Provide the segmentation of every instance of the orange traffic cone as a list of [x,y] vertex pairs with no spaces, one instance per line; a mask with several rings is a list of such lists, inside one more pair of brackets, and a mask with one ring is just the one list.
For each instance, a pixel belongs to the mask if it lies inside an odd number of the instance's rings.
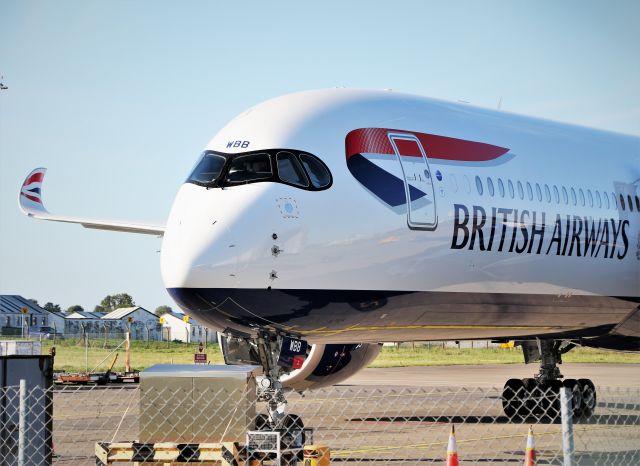
[[536,466],[536,454],[535,450],[534,435],[531,425],[528,432],[526,448],[524,466]]
[[448,443],[447,451],[447,455],[446,466],[459,466],[458,456],[457,451],[457,446],[455,436],[455,427],[453,423],[451,426],[451,430]]

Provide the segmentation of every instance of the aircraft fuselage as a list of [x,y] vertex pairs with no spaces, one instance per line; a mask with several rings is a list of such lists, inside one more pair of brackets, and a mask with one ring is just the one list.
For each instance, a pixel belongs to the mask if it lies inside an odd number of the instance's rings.
[[[206,147],[207,164],[220,163],[220,176],[208,183],[195,178],[181,186],[166,226],[161,255],[162,273],[166,288],[183,310],[211,327],[249,333],[258,328],[280,329],[315,343],[504,338],[543,336],[563,338],[605,336],[640,304],[640,207],[638,183],[640,176],[640,142],[638,138],[396,93],[334,89],[288,95],[260,104],[234,119]],[[303,153],[320,158],[332,176],[329,183],[321,185]],[[248,175],[229,166],[233,159],[246,155]]]

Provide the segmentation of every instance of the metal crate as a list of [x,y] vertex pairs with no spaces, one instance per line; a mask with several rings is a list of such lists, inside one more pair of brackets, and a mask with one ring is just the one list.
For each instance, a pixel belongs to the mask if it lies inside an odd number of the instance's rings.
[[308,428],[303,429],[287,429],[268,431],[248,431],[246,437],[247,455],[249,459],[269,460],[274,461],[276,466],[295,464],[296,459],[300,461],[303,459],[303,449],[305,443],[313,443],[313,430]]

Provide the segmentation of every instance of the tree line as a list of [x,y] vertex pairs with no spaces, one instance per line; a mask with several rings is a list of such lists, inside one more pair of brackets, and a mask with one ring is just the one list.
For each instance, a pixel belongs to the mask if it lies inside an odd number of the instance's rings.
[[[118,293],[120,294],[108,295],[98,304],[94,307],[93,312],[108,313],[119,308],[130,307],[135,307],[136,304],[132,296],[127,293]],[[80,305],[73,305],[64,310],[57,304],[51,302],[47,302],[41,307],[50,312],[64,314],[68,315],[77,312],[83,312],[86,310]],[[163,305],[156,308],[154,313],[159,316],[173,311],[171,307],[166,305]],[[30,299],[28,300],[39,306],[37,299]]]

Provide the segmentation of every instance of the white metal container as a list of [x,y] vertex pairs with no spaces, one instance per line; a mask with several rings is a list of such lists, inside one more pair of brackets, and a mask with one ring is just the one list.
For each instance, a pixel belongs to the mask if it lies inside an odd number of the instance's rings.
[[41,353],[41,344],[39,341],[25,340],[0,340],[0,356],[39,356]]
[[256,398],[255,376],[261,374],[261,369],[257,366],[207,365],[162,365],[151,366],[140,374],[140,419],[139,442],[171,442],[192,443],[234,441],[244,441],[246,432],[254,422]]

